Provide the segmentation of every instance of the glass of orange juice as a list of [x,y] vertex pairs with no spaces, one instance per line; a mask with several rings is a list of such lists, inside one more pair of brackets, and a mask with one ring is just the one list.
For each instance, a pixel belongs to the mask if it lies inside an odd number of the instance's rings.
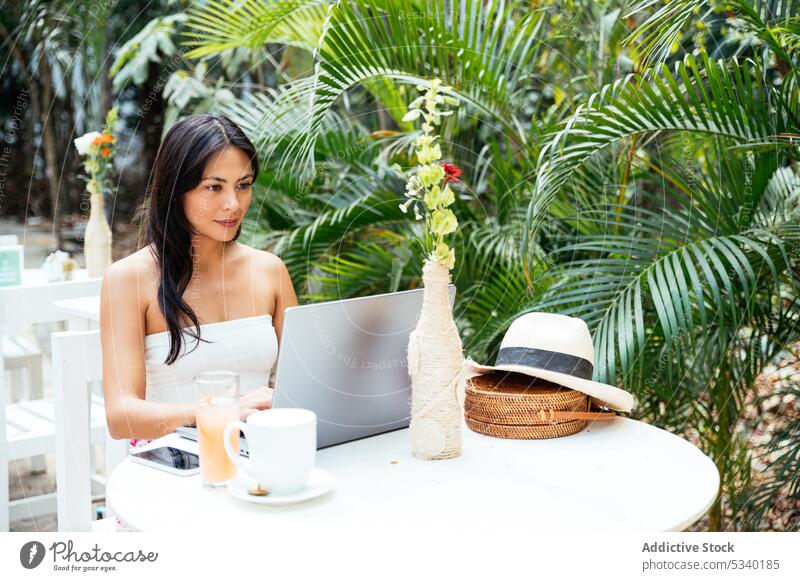
[[[226,425],[239,419],[239,375],[229,371],[209,371],[194,377],[195,388],[201,397],[196,416],[199,451],[199,459],[201,479],[204,486],[214,488],[225,486],[228,481],[236,475],[236,467],[225,452],[223,441],[223,433]],[[230,435],[231,445],[234,450],[239,450],[239,432],[235,430]]]

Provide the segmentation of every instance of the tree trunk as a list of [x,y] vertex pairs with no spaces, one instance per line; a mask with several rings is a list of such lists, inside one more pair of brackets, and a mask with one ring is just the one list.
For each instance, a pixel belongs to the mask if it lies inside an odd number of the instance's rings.
[[[108,28],[104,27],[102,33],[102,40],[100,82],[100,96],[102,119],[104,122],[105,116],[112,107],[112,95],[110,75],[110,70],[111,60],[105,56],[110,53],[108,33]],[[113,216],[116,205],[116,197],[113,197],[108,204],[104,205],[105,216],[108,224],[113,226]]]
[[[26,176],[31,183],[35,177],[36,158],[37,152],[33,149],[36,119],[40,119],[39,94],[39,89],[36,79],[32,77],[28,56],[21,48],[21,43],[15,42],[9,42],[10,50],[22,72],[22,78],[24,79],[31,110],[29,117],[26,111],[25,119],[20,119],[20,126],[28,118],[24,128],[25,134],[23,141],[23,157]],[[42,204],[41,199],[37,196],[30,201],[35,212],[40,211]],[[7,30],[0,22],[0,33],[7,43],[11,38]],[[12,21],[19,21],[19,15],[12,13]]]
[[110,73],[111,59],[107,57],[110,53],[108,34],[108,29],[104,28],[102,35],[102,49],[100,57],[101,62],[100,81],[100,92],[101,110],[104,120],[107,113],[112,107],[112,95]]
[[65,95],[63,99],[55,99],[52,108],[51,106],[57,154],[59,158],[58,182],[60,186],[60,202],[59,215],[69,214],[78,211],[82,200],[83,184],[78,177],[82,170],[81,162],[72,141],[75,136],[75,109],[73,104],[77,103],[71,83],[67,82],[65,86]]
[[160,77],[166,73],[156,63],[151,63],[148,78],[148,82],[139,88],[139,116],[138,127],[143,129],[143,149],[141,158],[145,171],[142,182],[137,188],[138,200],[140,203],[144,198],[149,179],[150,173],[161,139],[161,134],[163,126],[165,105],[162,96],[163,87],[167,80]]
[[[30,155],[26,158],[29,164],[31,180],[32,184],[36,173],[35,169],[39,153],[39,147],[34,148],[35,122],[41,122],[42,117],[41,112],[41,93],[38,79],[32,77],[28,77],[28,86],[30,93],[31,112],[29,126],[30,148]],[[41,195],[37,195],[35,198],[44,216],[46,207],[48,205]]]
[[57,167],[57,151],[56,138],[54,130],[55,117],[51,114],[52,102],[54,100],[51,68],[43,50],[39,68],[42,85],[40,117],[42,128],[46,170],[49,188],[53,226],[53,234],[55,238],[57,248],[61,247],[62,241],[61,237],[60,220],[61,210],[58,204],[59,186]]

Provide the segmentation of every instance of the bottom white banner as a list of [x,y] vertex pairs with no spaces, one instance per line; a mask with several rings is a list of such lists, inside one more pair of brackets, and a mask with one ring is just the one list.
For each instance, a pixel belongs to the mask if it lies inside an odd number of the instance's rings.
[[387,526],[381,529],[359,530],[315,526],[271,530],[266,526],[262,535],[242,534],[236,530],[220,530],[211,535],[131,533],[108,534],[86,533],[5,533],[0,536],[0,580],[101,578],[106,580],[183,578],[187,574],[199,579],[237,579],[279,575],[281,579],[376,579],[453,579],[541,578],[547,575],[565,575],[570,579],[583,575],[619,579],[737,579],[752,580],[800,579],[800,533],[641,533],[527,532],[525,527],[497,530],[487,524],[468,531],[449,529],[446,525],[432,521],[412,526]]

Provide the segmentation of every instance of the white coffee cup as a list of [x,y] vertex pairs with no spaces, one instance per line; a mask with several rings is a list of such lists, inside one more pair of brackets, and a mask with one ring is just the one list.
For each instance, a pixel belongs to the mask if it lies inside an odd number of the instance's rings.
[[[224,445],[227,454],[241,471],[257,482],[262,487],[275,494],[291,493],[302,489],[309,478],[315,463],[317,438],[316,433],[317,416],[313,411],[300,408],[278,408],[257,411],[249,415],[246,422],[237,421],[227,425],[224,432]],[[230,439],[232,429],[241,429],[247,441],[249,456],[249,461],[242,459],[238,451],[233,450]]]

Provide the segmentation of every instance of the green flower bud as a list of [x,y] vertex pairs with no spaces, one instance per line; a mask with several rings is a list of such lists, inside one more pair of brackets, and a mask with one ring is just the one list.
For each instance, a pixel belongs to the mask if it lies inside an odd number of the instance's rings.
[[417,157],[420,164],[429,164],[441,158],[442,154],[439,144],[437,144],[432,147],[428,146],[424,146],[416,151]]
[[437,163],[429,163],[419,168],[417,176],[421,184],[425,187],[429,188],[435,185],[438,185],[444,177],[444,169]]
[[455,257],[454,250],[444,243],[439,243],[431,255],[431,258],[435,261],[443,263],[450,269],[454,268],[455,262]]
[[448,209],[440,209],[433,211],[431,218],[431,225],[430,225],[432,233],[438,236],[443,236],[451,233],[455,231],[458,225],[457,219],[454,213]]

